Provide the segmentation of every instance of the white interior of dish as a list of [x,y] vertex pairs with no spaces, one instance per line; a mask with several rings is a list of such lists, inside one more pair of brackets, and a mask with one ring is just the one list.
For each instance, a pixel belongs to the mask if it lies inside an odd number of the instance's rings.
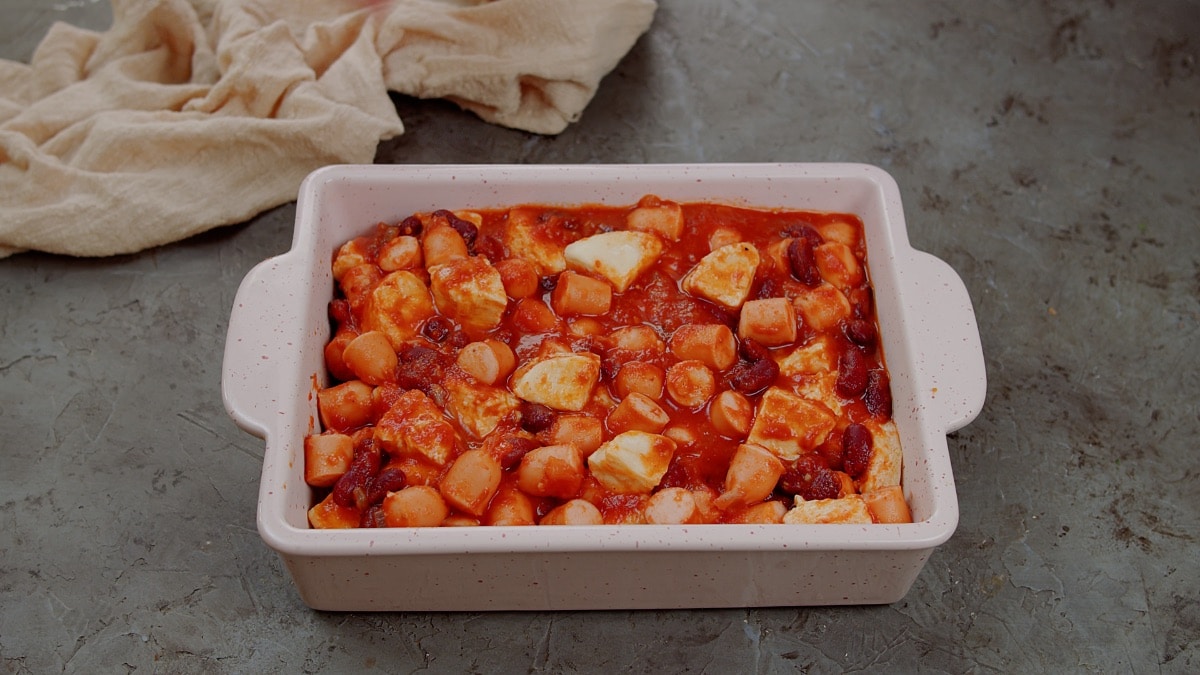
[[[926,263],[945,264],[909,248],[898,191],[887,173],[866,165],[783,165],[615,166],[372,166],[330,167],[313,173],[302,187],[292,251],[274,260],[275,287],[292,311],[274,317],[283,324],[264,331],[260,348],[281,362],[272,391],[277,415],[262,422],[267,440],[259,508],[260,531],[271,546],[283,551],[321,555],[395,552],[587,550],[594,548],[730,550],[776,548],[910,549],[936,546],[949,537],[957,523],[957,503],[944,435],[964,414],[946,411],[931,392],[947,373],[929,373],[940,361],[925,352],[944,350],[945,344],[917,344],[938,339],[940,328],[925,325],[942,314],[922,307],[928,287],[944,278],[926,276]],[[302,442],[316,420],[314,384],[326,385],[322,349],[329,336],[327,305],[333,292],[329,261],[336,246],[384,221],[393,222],[412,213],[440,208],[488,208],[530,203],[629,205],[648,193],[678,201],[714,201],[742,205],[854,213],[863,219],[884,349],[891,376],[894,411],[904,450],[904,485],[916,523],[909,525],[741,526],[637,526],[584,528],[437,528],[430,530],[314,531],[306,524],[312,493],[303,480]],[[965,322],[974,331],[973,313]],[[966,388],[983,388],[982,381]]]

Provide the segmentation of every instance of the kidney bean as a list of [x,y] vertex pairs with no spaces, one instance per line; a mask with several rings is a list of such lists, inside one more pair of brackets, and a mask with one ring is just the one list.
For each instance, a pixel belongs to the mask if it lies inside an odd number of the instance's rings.
[[436,343],[441,343],[448,337],[453,329],[453,326],[450,321],[440,316],[434,316],[425,321],[421,329],[421,333],[426,337]]
[[890,390],[890,384],[887,374],[881,370],[872,370],[868,375],[863,399],[867,409],[874,417],[881,419],[891,419],[893,412],[892,396]]
[[778,488],[787,493],[800,496],[805,500],[837,498],[840,492],[840,482],[820,455],[810,453],[803,455],[787,468],[777,484]]
[[458,217],[451,212],[445,209],[436,211],[432,215],[435,217],[444,218],[449,226],[453,228],[463,239],[469,250],[473,251],[474,246],[478,233],[478,228],[472,223]]
[[539,445],[536,440],[514,435],[505,437],[500,440],[496,449],[499,455],[498,460],[503,470],[510,470],[517,466],[525,455]]
[[853,315],[859,319],[871,319],[874,309],[874,304],[872,292],[869,287],[860,287],[849,290],[847,297],[851,304]]
[[401,469],[394,467],[382,469],[371,482],[367,500],[369,504],[374,505],[382,503],[388,492],[398,491],[406,486],[407,482],[406,476]]
[[460,329],[455,329],[450,335],[447,344],[457,350],[460,350],[472,341],[470,339],[465,332]]
[[449,358],[434,349],[419,345],[409,345],[399,356],[399,365],[396,371],[397,384],[406,389],[418,388],[424,391],[430,384],[443,379],[445,370],[449,364]]
[[505,250],[503,244],[495,237],[488,236],[479,238],[476,242],[476,252],[494,263],[505,258]]
[[844,332],[849,339],[857,344],[865,347],[869,347],[875,343],[877,336],[877,332],[874,323],[868,319],[848,319],[844,325]]
[[672,460],[659,483],[659,490],[673,487],[684,488],[690,488],[693,484],[693,480],[687,467],[683,462],[679,461],[679,457],[677,454]]
[[341,506],[365,509],[372,479],[379,470],[382,459],[381,451],[372,439],[368,438],[356,444],[354,454],[349,468],[334,485],[332,495],[334,502]]
[[862,352],[856,347],[850,345],[842,351],[838,367],[838,376],[835,386],[835,390],[839,396],[846,398],[856,398],[865,391],[868,381],[868,373],[866,359]]
[[810,287],[814,287],[820,284],[821,280],[820,273],[816,265],[815,254],[815,247],[811,240],[804,238],[798,238],[792,240],[787,249],[788,260],[792,275],[802,283]]
[[824,242],[824,238],[820,234],[814,227],[807,223],[796,223],[786,226],[781,232],[781,236],[785,238],[797,238],[804,239],[810,242],[814,247]]
[[873,442],[870,430],[862,424],[852,423],[846,427],[842,435],[843,458],[843,470],[853,478],[857,478],[863,475],[868,468]]
[[765,347],[753,340],[749,339],[741,339],[739,346],[739,352],[742,357],[748,361],[752,362],[770,359],[770,351]]
[[401,221],[397,226],[399,235],[405,235],[419,237],[423,229],[423,223],[415,216],[409,216]]
[[773,360],[767,358],[749,363],[740,362],[732,367],[727,377],[730,387],[746,395],[755,395],[773,384],[779,373],[779,367]]
[[544,405],[540,404],[523,401],[521,405],[521,422],[522,428],[532,433],[536,433],[550,427],[554,420],[555,415],[552,409]]
[[344,325],[352,320],[352,315],[350,303],[344,299],[335,299],[329,303],[328,313],[330,318],[339,325]]
[[755,296],[758,299],[767,299],[781,296],[778,282],[776,282],[774,278],[769,277],[763,281],[763,282]]
[[386,518],[381,504],[376,504],[369,507],[362,515],[360,519],[359,527],[366,528],[379,528],[386,527]]

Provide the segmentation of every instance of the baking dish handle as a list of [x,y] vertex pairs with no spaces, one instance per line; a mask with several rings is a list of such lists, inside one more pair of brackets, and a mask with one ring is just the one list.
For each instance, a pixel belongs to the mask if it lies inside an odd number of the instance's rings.
[[295,314],[294,309],[283,306],[294,294],[288,292],[287,281],[290,277],[291,260],[286,254],[264,260],[249,271],[238,288],[231,312],[223,360],[222,395],[226,411],[242,430],[264,439],[270,430],[269,421],[278,415],[278,406],[266,407],[278,400],[277,387],[288,366],[282,354],[270,344],[272,330],[268,326],[286,316]]
[[975,315],[969,294],[961,278],[946,262],[928,253],[914,250],[913,264],[907,266],[905,297],[918,299],[909,309],[914,322],[913,328],[921,362],[918,370],[931,378],[922,382],[924,390],[922,398],[929,401],[934,413],[931,419],[939,421],[947,433],[961,428],[971,422],[981,411],[986,393],[986,369]]

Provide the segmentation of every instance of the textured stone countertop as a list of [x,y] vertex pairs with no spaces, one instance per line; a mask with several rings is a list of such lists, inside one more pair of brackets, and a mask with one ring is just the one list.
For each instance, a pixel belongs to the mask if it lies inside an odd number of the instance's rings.
[[[902,190],[912,244],[949,262],[965,281],[978,315],[989,380],[984,412],[949,440],[962,516],[954,537],[934,552],[906,599],[889,606],[686,611],[459,614],[324,614],[304,608],[278,559],[255,532],[255,503],[263,443],[235,428],[222,407],[219,385],[225,328],[237,284],[255,263],[289,248],[294,203],[232,227],[136,255],[90,261],[21,253],[0,265],[0,672],[414,672],[598,672],[987,671],[1196,672],[1200,667],[1200,459],[1200,4],[1185,0],[1142,4],[1069,0],[976,3],[663,0],[653,27],[603,85],[582,120],[554,138],[491,126],[445,102],[396,98],[408,133],[379,147],[377,161],[387,163],[498,163],[852,161],[882,165]],[[105,2],[0,3],[0,56],[25,61],[54,19],[100,30],[111,16]]]

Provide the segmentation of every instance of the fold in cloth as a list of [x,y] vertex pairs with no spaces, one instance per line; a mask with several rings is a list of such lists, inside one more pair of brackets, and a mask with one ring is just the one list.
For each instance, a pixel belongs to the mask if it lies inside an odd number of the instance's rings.
[[657,4],[651,0],[113,0],[114,24],[102,34],[55,23],[28,64],[0,60],[0,257],[27,249],[87,257],[127,253],[185,238],[220,225],[236,223],[295,198],[300,181],[312,170],[333,163],[371,163],[378,143],[404,132],[387,90],[424,98],[445,98],[493,123],[544,134],[556,134],[580,116],[600,82],[649,27]]

